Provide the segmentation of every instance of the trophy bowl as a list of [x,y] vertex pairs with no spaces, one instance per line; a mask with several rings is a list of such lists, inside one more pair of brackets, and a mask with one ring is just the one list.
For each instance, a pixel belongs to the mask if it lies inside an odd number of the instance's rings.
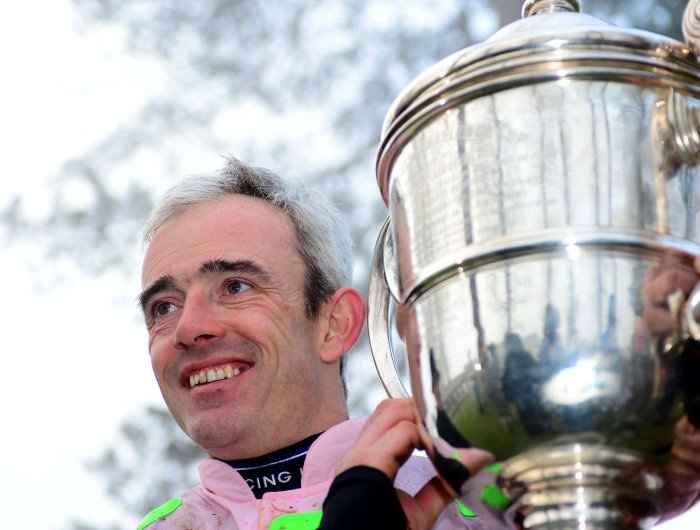
[[[412,395],[433,445],[428,452],[439,473],[460,494],[469,473],[452,457],[455,448],[474,446],[491,451],[501,463],[496,481],[506,500],[501,516],[513,529],[564,530],[636,530],[653,525],[664,513],[663,500],[672,494],[663,470],[670,456],[675,426],[684,415],[700,426],[699,300],[696,256],[700,256],[700,65],[691,45],[648,32],[618,28],[581,13],[575,0],[528,0],[523,7],[524,18],[502,29],[486,42],[455,53],[419,76],[393,103],[385,121],[377,161],[377,180],[390,214],[378,238],[370,279],[368,320],[371,346],[382,381],[390,396],[406,395],[396,371],[390,340],[390,308],[395,305],[397,325],[408,355]],[[700,11],[695,4],[686,10],[686,34],[692,34]]]

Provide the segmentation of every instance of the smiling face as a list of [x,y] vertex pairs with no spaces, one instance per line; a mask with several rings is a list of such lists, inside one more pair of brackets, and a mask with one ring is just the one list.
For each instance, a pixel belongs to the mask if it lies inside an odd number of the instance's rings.
[[347,416],[337,362],[340,356],[326,352],[330,320],[323,306],[318,318],[309,319],[304,312],[304,284],[305,266],[297,250],[297,239],[292,223],[282,211],[263,200],[240,195],[231,195],[218,200],[195,205],[166,222],[156,233],[144,258],[141,299],[149,334],[149,347],[153,370],[168,407],[184,431],[213,456],[232,459],[256,456],[283,447],[340,422]]

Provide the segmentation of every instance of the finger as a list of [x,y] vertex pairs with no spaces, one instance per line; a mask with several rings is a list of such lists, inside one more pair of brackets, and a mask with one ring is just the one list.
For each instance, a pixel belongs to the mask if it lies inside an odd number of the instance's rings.
[[677,423],[675,430],[675,437],[672,449],[671,458],[668,465],[669,477],[673,482],[676,490],[685,491],[697,491],[700,487],[700,431],[691,425],[686,416]]
[[656,306],[651,305],[643,307],[642,318],[648,332],[655,334],[667,332],[675,328],[676,323],[673,317],[667,308],[663,308]]
[[686,474],[691,474],[697,477],[697,481],[700,482],[700,458],[697,454],[697,449],[694,450],[686,447],[675,447],[672,451],[672,459],[671,464],[676,467],[679,472]]
[[672,461],[678,461],[693,472],[700,479],[700,439],[696,436],[677,436],[672,447]]
[[681,459],[676,456],[672,457],[665,470],[664,476],[674,494],[697,493],[700,489],[700,475],[697,467],[690,465]]
[[368,452],[365,456],[365,461],[364,465],[369,465],[378,469],[386,474],[393,480],[401,466],[406,461],[413,451],[419,445],[420,441],[416,425],[411,421],[401,421],[386,432],[378,439],[376,444],[370,448]]
[[433,454],[434,450],[434,444],[433,440],[429,434],[420,418],[416,408],[415,413],[415,421],[417,426],[419,439],[420,440],[418,448],[426,451],[428,455]]
[[366,439],[358,442],[341,460],[336,469],[337,473],[356,466],[367,466],[375,468],[381,471],[393,480],[400,467],[407,459],[420,442],[416,426],[413,421],[405,420],[394,425],[371,443],[367,443]]
[[692,425],[687,416],[683,416],[676,425],[675,430],[675,434],[678,439],[691,439],[696,441],[696,443],[700,443],[700,429]]
[[653,304],[665,304],[668,296],[679,288],[685,294],[690,292],[696,283],[698,279],[697,275],[690,270],[678,268],[668,268],[661,271],[653,280],[649,281],[644,285],[643,292],[646,300]]
[[456,449],[452,457],[457,460],[468,469],[471,475],[474,475],[495,460],[494,455],[487,451],[477,448],[469,448],[467,449]]
[[381,402],[369,418],[362,431],[358,442],[361,440],[366,443],[375,443],[381,436],[395,425],[402,421],[413,421],[415,417],[415,407],[411,399],[388,399]]

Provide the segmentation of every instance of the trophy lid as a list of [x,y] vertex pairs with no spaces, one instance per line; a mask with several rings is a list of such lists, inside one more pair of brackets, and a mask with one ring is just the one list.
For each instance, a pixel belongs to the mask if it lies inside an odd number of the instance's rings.
[[617,80],[648,85],[668,86],[700,96],[700,64],[690,46],[669,37],[642,30],[621,28],[580,12],[577,0],[527,0],[522,8],[523,18],[504,27],[482,43],[471,46],[450,55],[419,75],[392,103],[384,121],[377,161],[377,178],[384,200],[388,205],[388,187],[390,171],[397,154],[415,132],[438,115],[455,106],[476,98],[514,87],[567,78]]

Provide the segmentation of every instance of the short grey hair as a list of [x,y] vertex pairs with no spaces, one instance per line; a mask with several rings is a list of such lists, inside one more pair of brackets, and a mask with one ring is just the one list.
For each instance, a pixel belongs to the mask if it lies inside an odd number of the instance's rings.
[[352,241],[348,226],[337,209],[326,196],[307,187],[292,184],[283,180],[279,176],[265,168],[249,166],[233,157],[229,157],[224,168],[216,175],[188,177],[168,191],[145,225],[144,242],[148,244],[165,223],[194,205],[217,200],[232,194],[238,194],[265,200],[284,212],[291,221],[296,231],[297,249],[306,267],[304,288],[306,313],[309,318],[317,317],[321,306],[338,288],[352,284]]

